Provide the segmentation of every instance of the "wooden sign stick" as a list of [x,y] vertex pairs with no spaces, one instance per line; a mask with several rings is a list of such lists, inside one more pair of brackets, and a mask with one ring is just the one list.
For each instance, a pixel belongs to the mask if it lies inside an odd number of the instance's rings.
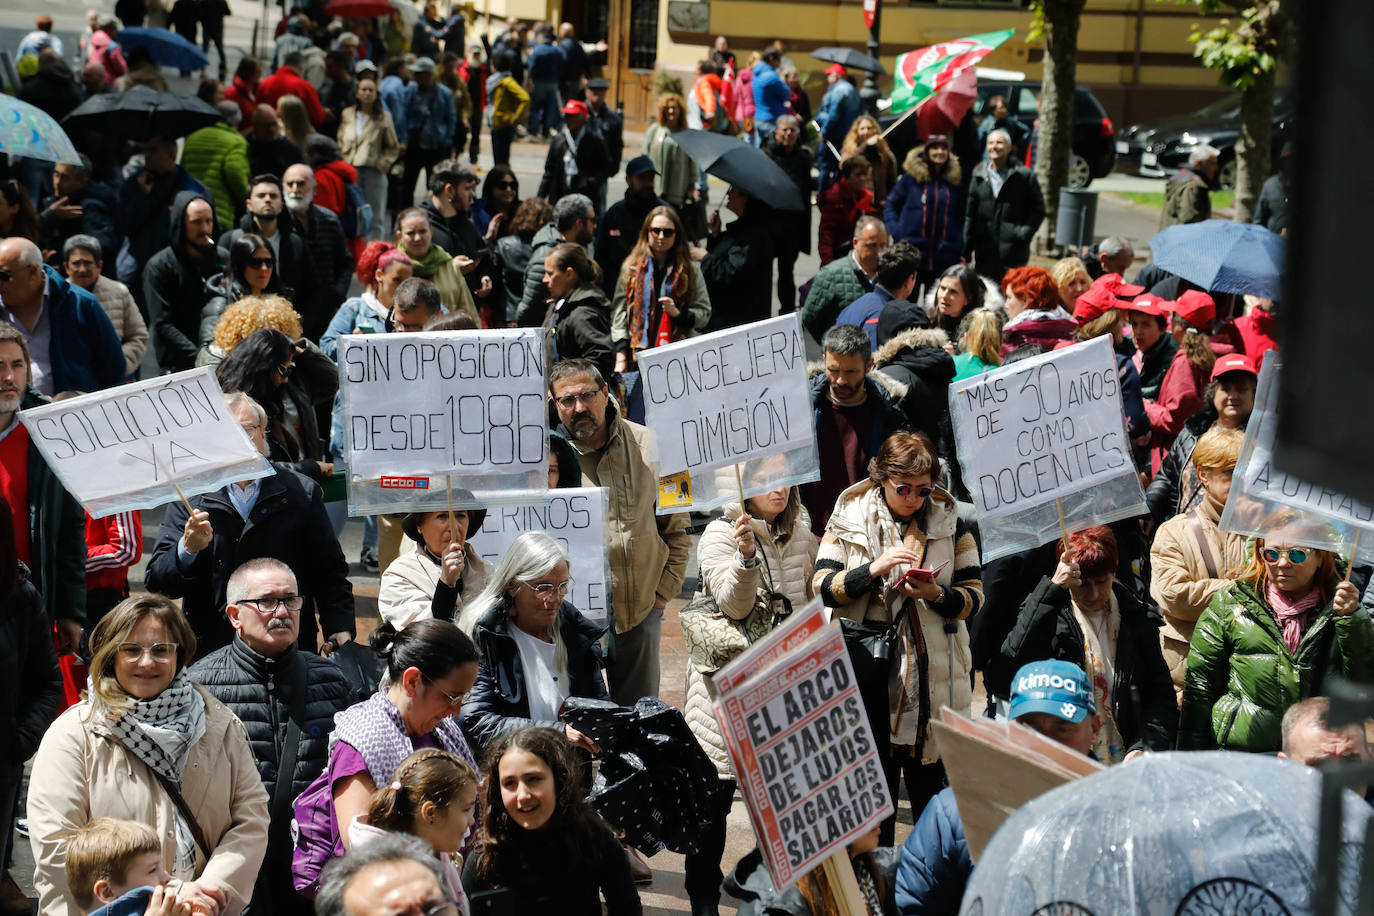
[[1058,519],[1061,529],[1062,537],[1066,547],[1069,539],[1069,532],[1066,526],[1064,513],[1062,505],[1062,499],[1056,498],[1056,506],[1058,514]]
[[737,481],[738,493],[740,499],[741,513],[747,513],[747,509],[745,505],[745,497],[743,491],[742,477],[739,464],[735,464],[734,468]]
[[833,903],[833,916],[867,916],[867,906],[858,885],[847,848],[841,848],[823,862],[818,869],[823,876],[829,898]]
[[[194,511],[187,498],[177,483],[173,480],[169,480],[175,491],[185,507],[190,516]],[[158,462],[155,447],[152,453],[153,462],[156,473],[160,474],[161,470]]]
[[1356,557],[1362,529],[1356,529],[1352,545],[1348,559],[1347,570],[1344,576],[1343,582],[1349,582],[1356,561]]
[[447,508],[450,538],[452,539],[456,528],[456,520],[453,505],[453,496],[451,482],[451,475],[445,475],[446,490],[447,498]]

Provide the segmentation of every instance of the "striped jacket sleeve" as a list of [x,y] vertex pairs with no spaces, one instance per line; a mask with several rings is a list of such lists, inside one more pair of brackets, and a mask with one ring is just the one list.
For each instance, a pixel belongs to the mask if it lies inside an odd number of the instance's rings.
[[847,570],[844,565],[845,553],[843,546],[831,531],[827,530],[822,539],[817,556],[812,583],[814,592],[820,596],[827,607],[836,607],[850,604],[868,595],[875,586],[868,561]]
[[107,569],[128,568],[138,562],[142,554],[142,532],[135,513],[127,510],[95,521],[106,526],[106,544],[88,545],[86,572]]
[[954,569],[950,586],[946,586],[942,600],[928,602],[931,609],[945,618],[952,620],[969,618],[981,608],[984,599],[981,578],[981,569],[978,544],[963,520],[959,519],[956,524]]

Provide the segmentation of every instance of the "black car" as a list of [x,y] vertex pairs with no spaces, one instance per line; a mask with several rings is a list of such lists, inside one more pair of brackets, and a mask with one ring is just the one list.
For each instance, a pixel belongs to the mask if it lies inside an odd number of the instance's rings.
[[[1234,189],[1236,173],[1235,146],[1240,126],[1240,97],[1231,95],[1191,113],[1148,120],[1124,128],[1117,139],[1116,148],[1119,167],[1149,177],[1171,176],[1186,164],[1190,153],[1200,145],[1210,145],[1220,151],[1218,183],[1224,189]],[[1277,165],[1279,153],[1292,127],[1294,111],[1294,96],[1289,90],[1282,88],[1276,91],[1272,137],[1273,162]]]
[[[1116,163],[1116,148],[1114,144],[1114,127],[1104,108],[1088,88],[1078,86],[1075,95],[1075,112],[1068,183],[1070,188],[1084,188],[1093,180],[1110,174]],[[1009,112],[1026,126],[1027,136],[1031,136],[1038,114],[1037,100],[1041,90],[1041,81],[980,81],[977,86],[978,100],[973,109],[974,116],[981,116],[988,99],[999,94],[1006,99]],[[918,142],[915,133],[916,118],[908,119],[886,138],[900,164],[908,150]],[[885,117],[879,120],[885,127],[897,118]],[[1026,149],[1018,151],[1025,163]]]

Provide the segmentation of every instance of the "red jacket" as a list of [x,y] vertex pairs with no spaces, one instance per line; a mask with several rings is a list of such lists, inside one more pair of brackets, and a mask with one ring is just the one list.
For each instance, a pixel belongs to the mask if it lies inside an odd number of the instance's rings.
[[275,109],[278,101],[282,96],[295,95],[304,102],[311,122],[317,127],[322,125],[326,116],[315,88],[292,68],[288,66],[281,66],[274,74],[262,80],[259,84],[256,95],[258,104],[266,104]]
[[1250,360],[1257,372],[1260,367],[1264,354],[1270,351],[1278,349],[1279,319],[1274,313],[1253,308],[1249,313],[1235,319],[1234,324],[1243,342],[1243,352]]
[[88,590],[103,588],[123,590],[127,586],[128,570],[139,561],[143,552],[141,514],[137,509],[97,519],[87,514],[86,539],[88,550],[86,565],[86,586]]
[[821,266],[836,259],[842,251],[844,244],[852,239],[855,225],[861,215],[875,212],[873,191],[863,188],[857,195],[853,194],[846,183],[842,180],[837,181],[818,197],[817,204],[821,213],[818,234],[818,250]]
[[313,203],[329,210],[337,215],[342,217],[346,204],[346,184],[357,184],[357,171],[353,166],[339,159],[320,165],[315,171],[316,187]]
[[1203,407],[1202,394],[1209,383],[1208,373],[1198,368],[1189,360],[1184,348],[1179,347],[1162,381],[1157,401],[1144,403],[1152,429],[1152,472],[1157,473],[1175,438],[1182,429],[1185,422]]
[[250,87],[241,77],[235,76],[230,86],[225,88],[225,99],[235,102],[238,106],[242,114],[242,120],[240,124],[240,130],[246,132],[251,129],[253,112],[258,102],[254,87]]

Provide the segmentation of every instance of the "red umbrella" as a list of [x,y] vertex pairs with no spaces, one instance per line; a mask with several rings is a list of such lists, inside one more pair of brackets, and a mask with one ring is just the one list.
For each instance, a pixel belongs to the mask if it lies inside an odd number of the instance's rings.
[[943,87],[922,102],[918,114],[918,137],[925,138],[937,133],[951,137],[977,99],[977,78],[975,69],[970,67],[960,73]]
[[389,17],[396,8],[387,0],[331,0],[324,9],[327,14],[341,18],[351,18],[362,19],[380,17]]

